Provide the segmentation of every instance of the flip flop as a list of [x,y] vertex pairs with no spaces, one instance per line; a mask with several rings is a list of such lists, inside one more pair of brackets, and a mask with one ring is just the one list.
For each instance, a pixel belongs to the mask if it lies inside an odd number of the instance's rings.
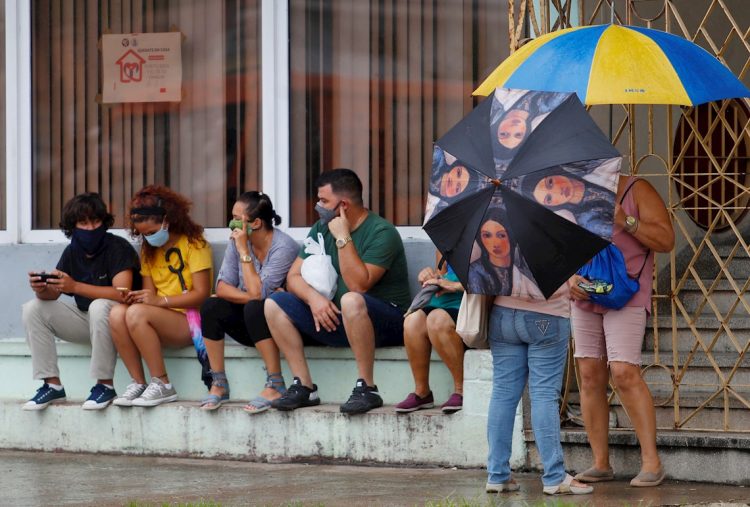
[[610,466],[607,470],[600,470],[593,467],[591,467],[586,470],[577,474],[575,477],[575,479],[581,482],[588,483],[592,483],[610,481],[614,480],[613,470]]
[[575,479],[567,473],[565,479],[560,484],[553,486],[547,486],[543,487],[543,493],[549,495],[576,495],[589,494],[593,492],[593,486],[578,486],[571,483]]
[[664,481],[666,477],[666,472],[662,466],[658,472],[641,472],[634,478],[630,481],[630,485],[634,487],[652,487],[660,485]]
[[265,411],[271,408],[271,404],[272,400],[269,400],[261,396],[257,396],[257,397],[249,401],[243,408],[244,411],[250,414],[257,414]]
[[229,395],[225,393],[225,394],[221,396],[213,394],[208,395],[201,401],[200,408],[203,410],[209,411],[218,409],[224,402],[229,400]]

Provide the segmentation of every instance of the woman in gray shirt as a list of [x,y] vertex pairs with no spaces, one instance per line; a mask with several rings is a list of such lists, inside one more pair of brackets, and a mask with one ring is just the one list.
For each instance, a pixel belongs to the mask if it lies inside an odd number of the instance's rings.
[[281,372],[279,351],[272,339],[264,317],[263,304],[266,297],[283,286],[287,273],[298,253],[299,247],[295,240],[273,226],[280,224],[281,218],[275,213],[270,198],[261,192],[253,191],[241,194],[232,209],[233,220],[228,224],[232,232],[217,280],[216,297],[209,298],[201,307],[202,330],[211,367],[212,383],[209,394],[201,403],[201,408],[208,410],[216,409],[229,398],[229,386],[224,367],[224,337],[226,333],[243,345],[256,347],[264,361],[267,376],[264,390],[244,407],[248,413],[258,413],[268,409],[272,400],[281,396],[287,390]]

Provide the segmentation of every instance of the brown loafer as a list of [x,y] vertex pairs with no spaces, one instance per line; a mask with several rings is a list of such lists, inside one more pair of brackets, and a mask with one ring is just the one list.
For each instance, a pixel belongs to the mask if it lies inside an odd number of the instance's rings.
[[614,480],[613,470],[610,466],[607,470],[599,470],[594,467],[590,467],[590,468],[582,472],[578,473],[575,477],[575,479],[581,482],[588,483],[592,483],[610,481]]
[[634,487],[652,487],[660,485],[664,481],[666,476],[666,472],[662,466],[658,472],[641,472],[634,478],[630,481],[630,485]]

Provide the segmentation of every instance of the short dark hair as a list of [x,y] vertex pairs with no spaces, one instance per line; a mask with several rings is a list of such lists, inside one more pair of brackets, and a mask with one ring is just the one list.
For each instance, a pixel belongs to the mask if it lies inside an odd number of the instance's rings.
[[256,191],[249,191],[241,194],[236,200],[245,206],[245,213],[251,222],[257,218],[261,219],[266,229],[273,229],[273,226],[281,224],[281,218],[274,210],[270,197],[264,193]]
[[70,238],[78,222],[85,220],[101,220],[103,226],[108,230],[114,223],[114,216],[108,210],[106,205],[98,193],[90,192],[77,195],[68,201],[63,207],[61,220],[59,226],[66,237]]
[[353,170],[346,168],[338,168],[323,172],[319,176],[316,182],[316,189],[330,184],[333,192],[338,195],[345,195],[356,204],[362,204],[363,185],[360,179]]

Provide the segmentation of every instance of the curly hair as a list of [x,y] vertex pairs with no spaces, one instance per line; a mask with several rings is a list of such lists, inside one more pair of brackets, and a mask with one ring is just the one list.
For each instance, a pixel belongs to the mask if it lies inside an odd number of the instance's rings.
[[105,229],[109,229],[114,223],[114,216],[108,210],[100,195],[97,193],[90,192],[77,195],[68,201],[63,207],[61,220],[59,224],[60,228],[67,238],[71,238],[73,231],[76,227],[77,223],[86,219],[93,220],[100,220]]
[[[203,234],[204,228],[192,220],[189,214],[192,203],[189,199],[165,186],[157,185],[149,185],[138,191],[131,199],[127,227],[131,236],[135,238],[140,235],[134,224],[147,220],[158,224],[166,219],[170,231],[180,235],[185,235],[191,243],[195,243],[202,246],[206,244]],[[141,247],[144,260],[151,260],[157,249],[144,240]],[[139,214],[138,209],[150,208],[148,213]]]

